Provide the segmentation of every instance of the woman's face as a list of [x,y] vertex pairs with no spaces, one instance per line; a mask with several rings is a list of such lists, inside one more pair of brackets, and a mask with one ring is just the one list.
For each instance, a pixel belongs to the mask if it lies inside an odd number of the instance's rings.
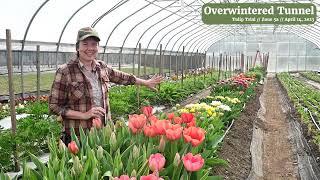
[[84,61],[90,61],[94,60],[97,56],[98,50],[98,43],[95,38],[89,37],[79,42],[79,50],[78,48],[79,54],[79,58]]

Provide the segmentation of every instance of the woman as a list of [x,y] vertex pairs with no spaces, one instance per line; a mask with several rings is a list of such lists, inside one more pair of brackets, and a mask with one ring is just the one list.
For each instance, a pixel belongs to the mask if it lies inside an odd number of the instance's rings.
[[108,66],[102,61],[96,59],[98,52],[98,47],[100,39],[97,32],[93,28],[85,27],[78,31],[76,47],[78,57],[63,65],[57,70],[49,98],[49,110],[63,119],[64,132],[62,138],[65,144],[67,144],[71,141],[70,134],[70,129],[74,128],[77,135],[79,135],[79,127],[81,127],[85,130],[92,128],[92,118],[99,118],[105,121],[111,119],[108,95],[108,87],[110,82],[125,85],[131,85],[135,84],[139,85],[143,85],[153,90],[156,90],[156,86],[162,81],[162,77],[156,76],[148,80],[141,79],[129,74],[115,70]]

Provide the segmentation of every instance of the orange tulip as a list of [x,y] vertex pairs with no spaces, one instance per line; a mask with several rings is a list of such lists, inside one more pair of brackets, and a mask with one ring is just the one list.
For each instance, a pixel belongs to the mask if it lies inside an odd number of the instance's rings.
[[162,154],[158,153],[154,154],[151,154],[148,161],[149,162],[149,166],[150,170],[152,170],[154,172],[158,172],[162,170],[165,164],[165,158]]
[[195,147],[202,143],[205,138],[205,130],[202,130],[204,129],[197,127],[192,127],[194,126],[187,128],[186,127],[183,131],[183,135],[185,140],[185,142],[189,142],[191,143],[193,147]]
[[157,133],[154,126],[152,125],[146,125],[145,127],[144,125],[143,132],[144,130],[144,135],[148,137],[153,137],[157,136]]
[[182,125],[177,124],[176,125],[172,125],[169,129],[166,130],[166,136],[168,140],[176,140],[180,138],[182,134],[183,127],[180,126]]
[[138,132],[142,131],[142,130],[146,123],[146,118],[144,114],[136,115],[138,114],[132,114],[134,115],[129,115],[129,121],[128,125],[131,130],[134,134]]
[[187,153],[189,154],[184,155],[182,158],[183,163],[185,168],[186,168],[187,171],[192,172],[200,170],[203,167],[204,163],[204,159],[202,158],[200,154],[198,154],[194,156],[193,155],[192,153]]
[[71,141],[68,145],[68,148],[71,153],[76,154],[78,153],[79,149],[75,141]]
[[174,117],[173,121],[174,119],[174,123],[179,124],[183,123],[182,122],[182,118],[178,117]]
[[93,128],[94,127],[98,129],[100,129],[102,126],[102,122],[100,118],[94,118],[92,121]]
[[152,110],[153,110],[152,106],[144,106],[143,108],[142,106],[142,110],[143,114],[147,117],[150,117],[152,114]]

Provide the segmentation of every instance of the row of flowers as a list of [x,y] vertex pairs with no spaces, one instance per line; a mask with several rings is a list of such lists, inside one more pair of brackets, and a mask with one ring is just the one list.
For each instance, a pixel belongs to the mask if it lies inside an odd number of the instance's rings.
[[32,157],[39,170],[36,171],[24,166],[24,177],[27,179],[33,178],[38,179],[50,178],[50,174],[56,175],[55,179],[86,179],[88,178],[99,179],[106,177],[113,179],[207,179],[212,176],[211,171],[214,166],[227,163],[216,156],[217,146],[222,139],[224,134],[226,114],[233,113],[233,107],[238,107],[241,103],[239,99],[225,96],[210,96],[205,99],[205,103],[193,104],[187,106],[181,109],[178,107],[173,108],[171,113],[163,113],[157,116],[152,113],[152,107],[146,107],[142,108],[142,114],[133,114],[128,116],[128,121],[120,120],[115,123],[108,122],[104,126],[100,119],[94,119],[92,123],[94,128],[85,133],[81,128],[79,136],[72,131],[72,142],[66,147],[61,141],[58,146],[54,138],[49,139],[50,159],[47,165],[42,164],[36,157]]
[[[217,161],[215,154],[216,147],[218,143],[213,143],[212,138],[222,137],[224,125],[217,123],[216,127],[213,126],[214,122],[205,122],[209,120],[206,116],[200,120],[201,114],[194,115],[194,113],[181,113],[177,111],[170,113],[162,114],[158,117],[152,114],[152,107],[144,107],[141,114],[137,114],[129,115],[128,122],[128,126],[126,126],[124,121],[119,121],[115,124],[108,122],[104,128],[100,119],[93,119],[93,128],[86,135],[81,129],[79,137],[72,133],[72,141],[66,148],[62,142],[57,146],[54,139],[50,139],[49,147],[51,152],[48,166],[43,165],[33,158],[41,172],[37,172],[24,166],[24,177],[29,178],[38,173],[41,178],[47,177],[51,172],[66,179],[71,176],[77,178],[90,176],[107,177],[115,179],[190,179],[207,178],[212,167]],[[208,128],[206,130],[196,125],[201,125]],[[205,126],[209,123],[212,126]]]

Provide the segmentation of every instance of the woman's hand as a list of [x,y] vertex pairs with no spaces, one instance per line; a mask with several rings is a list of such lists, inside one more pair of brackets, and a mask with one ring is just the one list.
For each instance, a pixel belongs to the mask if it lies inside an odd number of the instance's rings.
[[104,108],[100,107],[94,107],[92,108],[88,111],[85,113],[84,112],[85,119],[89,119],[93,117],[96,118],[100,118],[104,116],[105,116],[106,110]]
[[147,87],[152,90],[157,91],[156,85],[160,84],[163,79],[163,77],[158,75],[154,75],[151,79],[145,80],[138,78],[136,80],[136,84],[141,85],[143,85]]

